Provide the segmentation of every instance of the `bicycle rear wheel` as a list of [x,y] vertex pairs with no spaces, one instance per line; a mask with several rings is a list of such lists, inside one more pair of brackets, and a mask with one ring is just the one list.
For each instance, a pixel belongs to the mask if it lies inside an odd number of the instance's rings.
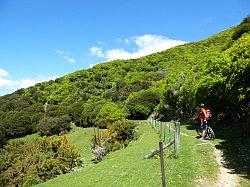
[[198,127],[197,125],[196,130],[197,133],[201,138],[202,134],[202,130],[199,125]]
[[215,138],[215,134],[211,127],[207,126],[206,134],[206,138],[212,140],[216,139]]

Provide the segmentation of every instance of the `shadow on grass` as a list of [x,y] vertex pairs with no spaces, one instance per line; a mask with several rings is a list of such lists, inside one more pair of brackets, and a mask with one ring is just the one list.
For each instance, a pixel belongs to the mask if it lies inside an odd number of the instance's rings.
[[[223,151],[224,159],[228,168],[232,169],[234,173],[240,174],[243,177],[250,179],[250,137],[245,135],[246,136],[242,135],[245,133],[240,132],[238,127],[234,127],[228,124],[231,122],[225,122],[223,123],[214,125],[212,124],[208,124],[211,126],[215,133],[216,139],[218,139],[223,140],[215,146],[216,148],[221,150]],[[187,124],[185,124],[187,129],[192,130],[196,130],[196,127],[194,122],[190,122]]]

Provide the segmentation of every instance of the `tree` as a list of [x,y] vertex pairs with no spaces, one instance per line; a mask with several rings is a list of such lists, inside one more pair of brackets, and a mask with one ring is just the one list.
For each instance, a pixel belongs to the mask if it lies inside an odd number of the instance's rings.
[[66,132],[69,130],[70,130],[70,120],[68,116],[62,116],[61,118],[55,117],[47,117],[40,120],[38,126],[38,130],[41,135],[44,136],[44,135],[49,136],[56,134],[58,135],[58,134]]
[[128,109],[130,113],[130,117],[133,118],[140,118],[144,119],[147,118],[157,105],[159,104],[160,100],[160,96],[157,92],[149,90],[144,90],[137,92],[130,95],[126,102],[126,106]]
[[128,111],[126,111],[123,107],[116,104],[112,102],[108,101],[109,102],[104,103],[101,108],[96,117],[96,124],[101,127],[106,127],[107,125],[107,124],[120,120],[125,119],[128,115]]

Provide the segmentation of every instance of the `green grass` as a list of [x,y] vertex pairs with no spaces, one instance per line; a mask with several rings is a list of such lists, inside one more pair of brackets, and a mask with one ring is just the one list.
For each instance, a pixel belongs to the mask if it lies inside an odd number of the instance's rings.
[[20,141],[31,141],[35,140],[40,137],[38,133],[34,133],[36,134],[27,135],[23,137],[19,138],[12,139],[8,140],[11,142],[12,141],[22,140]]
[[[161,173],[159,155],[149,159],[143,159],[144,155],[148,154],[152,150],[158,147],[158,136],[154,128],[146,122],[140,122],[138,139],[131,142],[127,148],[114,152],[106,156],[104,160],[97,164],[91,164],[90,160],[91,158],[90,144],[89,140],[94,129],[83,129],[75,127],[69,136],[71,142],[80,150],[86,161],[85,167],[74,172],[59,176],[56,178],[38,185],[39,187],[48,186],[127,186],[161,186]],[[173,148],[171,148],[165,152],[165,157],[166,171],[168,186],[193,186],[198,185],[200,180],[215,181],[217,173],[217,166],[213,154],[213,149],[211,145],[202,143],[193,137],[181,136],[180,154],[178,158],[171,157]]]
[[76,146],[76,148],[84,159],[85,164],[87,165],[92,163],[91,160],[93,156],[91,152],[91,139],[94,133],[94,129],[92,128],[86,128],[76,127],[75,125],[71,125],[72,128],[70,132],[67,136],[69,140],[69,144],[70,143]]
[[[239,131],[242,130],[237,127],[238,126],[233,126],[225,122],[224,123],[218,124],[212,126],[215,133],[216,138],[214,141],[210,141],[210,142],[215,148],[220,150],[223,151],[224,159],[225,163],[226,163],[228,168],[231,168],[233,172],[237,174],[240,178],[240,185],[244,187],[249,187],[250,185],[250,137],[246,136],[242,136],[242,132]],[[181,131],[194,137],[197,135],[192,125],[183,125]]]

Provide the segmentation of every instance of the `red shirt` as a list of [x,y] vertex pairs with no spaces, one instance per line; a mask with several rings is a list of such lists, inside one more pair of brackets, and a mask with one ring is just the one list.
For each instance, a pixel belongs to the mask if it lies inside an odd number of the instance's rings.
[[203,108],[201,108],[199,112],[199,119],[202,121],[206,120],[206,114],[205,116],[206,110]]

